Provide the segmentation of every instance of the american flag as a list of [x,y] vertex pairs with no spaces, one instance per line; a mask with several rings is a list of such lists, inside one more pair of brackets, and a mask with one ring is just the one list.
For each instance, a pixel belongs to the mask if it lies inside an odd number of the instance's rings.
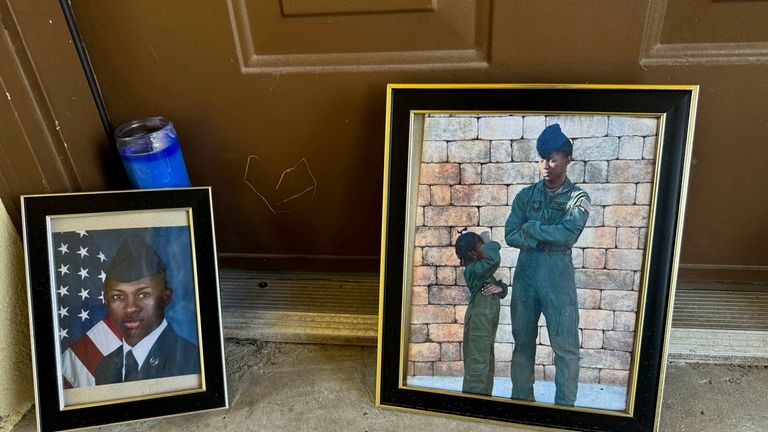
[[62,353],[62,373],[65,388],[77,388],[95,385],[95,374],[99,361],[105,356],[119,347],[122,339],[118,329],[108,318],[103,295],[103,284],[106,277],[105,271],[111,257],[106,256],[91,233],[84,231],[58,232],[53,234],[54,276],[56,296],[56,310],[58,317],[58,336]]

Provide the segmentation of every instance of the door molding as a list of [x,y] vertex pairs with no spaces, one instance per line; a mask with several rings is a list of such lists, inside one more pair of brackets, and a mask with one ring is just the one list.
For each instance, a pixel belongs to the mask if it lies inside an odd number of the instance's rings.
[[[673,65],[696,65],[741,64],[768,63],[768,41],[755,40],[751,41],[711,42],[703,40],[687,42],[663,42],[665,20],[671,3],[667,0],[650,0],[648,9],[642,42],[640,65],[646,70],[656,66]],[[728,7],[727,2],[711,2],[705,7]],[[726,19],[716,13],[711,13],[716,21]],[[754,6],[761,7],[760,2],[753,2]]]
[[[0,17],[5,31],[0,36],[0,113],[0,196],[16,228],[20,231],[21,221],[19,195],[104,189],[109,170],[114,166],[110,161],[110,148],[93,102],[93,95],[88,87],[76,52],[72,47],[72,40],[61,5],[67,2],[47,0],[0,0]],[[88,166],[86,170],[77,167]]]
[[[423,2],[406,2],[370,1],[352,5],[347,1],[329,0],[323,2],[293,1],[273,2],[229,0],[227,2],[238,59],[242,73],[331,72],[355,72],[431,68],[429,69],[460,68],[481,69],[489,67],[492,0],[474,0],[470,2],[442,2],[434,0],[427,5]],[[362,52],[349,47],[348,35],[351,29],[366,25],[378,19],[397,20],[397,26],[392,25],[392,35],[377,35],[383,45],[379,50]],[[329,45],[322,50],[315,48],[313,31],[322,28]],[[435,41],[431,36],[441,30],[458,35],[451,41]],[[299,45],[288,48],[272,47],[272,42],[292,39]],[[403,35],[412,35],[407,40]]]

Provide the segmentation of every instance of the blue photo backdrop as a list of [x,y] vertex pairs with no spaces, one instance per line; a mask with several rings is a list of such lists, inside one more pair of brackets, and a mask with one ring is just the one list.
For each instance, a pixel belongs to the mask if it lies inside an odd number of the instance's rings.
[[103,287],[104,271],[126,236],[132,233],[142,236],[156,250],[166,267],[167,283],[173,290],[172,302],[166,309],[165,317],[179,335],[198,345],[197,321],[193,267],[192,244],[188,225],[172,227],[132,228],[53,233],[53,249],[55,272],[57,307],[59,318],[59,332],[62,352],[107,315],[103,302]]

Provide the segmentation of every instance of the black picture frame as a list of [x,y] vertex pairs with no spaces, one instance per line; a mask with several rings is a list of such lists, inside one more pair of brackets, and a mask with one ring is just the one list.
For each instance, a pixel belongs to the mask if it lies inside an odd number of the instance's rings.
[[[21,197],[25,256],[38,429],[42,431],[68,430],[228,407],[215,236],[210,187],[35,195]],[[191,350],[158,355],[150,350],[142,364],[167,368],[162,377],[131,382],[96,385],[95,371],[99,362],[113,349],[123,349],[118,324],[110,325],[103,290],[107,267],[124,240],[131,236],[140,237],[154,249],[163,263],[166,286],[174,288],[171,301],[163,310],[167,326],[158,331],[175,331]],[[179,369],[180,356],[195,369]]]
[[[588,85],[556,84],[389,84],[387,98],[381,263],[381,281],[376,398],[376,407],[502,423],[512,423],[536,428],[587,431],[656,431],[660,414],[666,359],[691,157],[698,85]],[[414,292],[415,232],[424,212],[419,213],[420,179],[423,150],[425,116],[446,117],[478,117],[485,114],[520,116],[622,116],[656,119],[655,156],[651,164],[653,177],[649,191],[648,220],[641,270],[634,283],[638,298],[627,384],[627,397],[624,409],[564,406],[498,397],[479,396],[448,389],[421,387],[407,384],[410,369],[409,344],[414,336],[411,318]],[[445,183],[454,188],[458,180]],[[454,242],[458,233],[452,231],[451,237]],[[430,284],[425,292],[434,293]]]

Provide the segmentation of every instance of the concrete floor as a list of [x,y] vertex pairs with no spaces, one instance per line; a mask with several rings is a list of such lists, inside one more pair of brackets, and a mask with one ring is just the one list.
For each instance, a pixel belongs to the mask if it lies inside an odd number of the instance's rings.
[[[186,431],[293,431],[418,431],[517,431],[530,430],[373,408],[375,381],[375,349],[370,347],[319,345],[306,345],[227,340],[226,347],[230,404],[230,409],[93,429],[97,431]],[[768,366],[751,366],[672,363],[668,368],[660,431],[731,432],[768,431],[768,413],[765,403],[768,392]],[[27,415],[13,430],[17,432],[35,431],[34,415]]]

